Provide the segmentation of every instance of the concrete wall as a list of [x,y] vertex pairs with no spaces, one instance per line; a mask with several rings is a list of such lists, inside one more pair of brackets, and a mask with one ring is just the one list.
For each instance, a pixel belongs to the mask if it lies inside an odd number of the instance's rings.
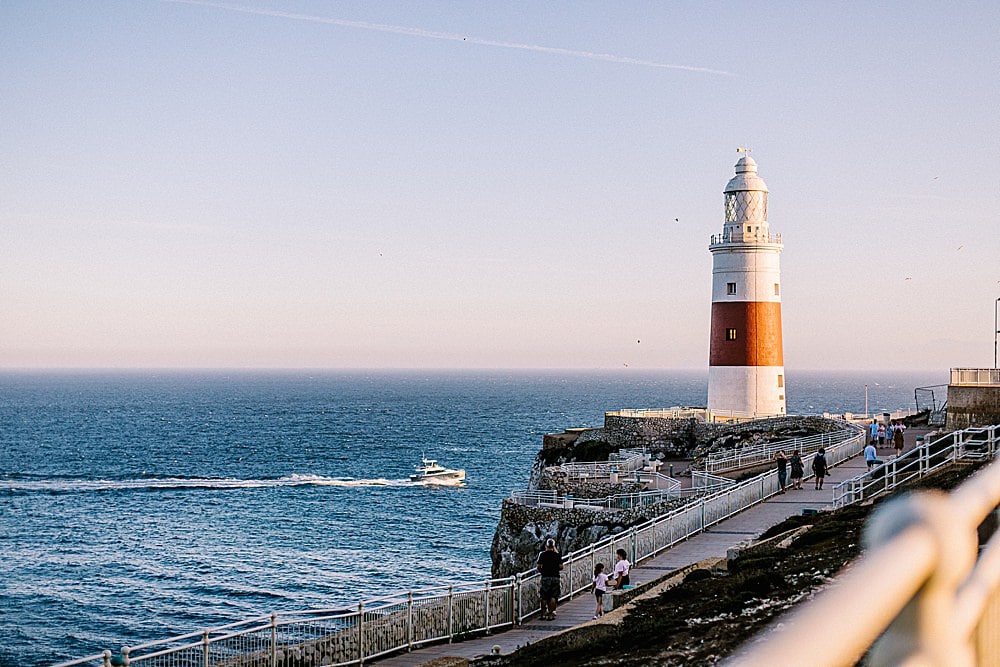
[[969,386],[949,385],[948,390],[947,415],[946,428],[950,430],[963,429],[970,426],[982,426],[1000,423],[1000,386]]

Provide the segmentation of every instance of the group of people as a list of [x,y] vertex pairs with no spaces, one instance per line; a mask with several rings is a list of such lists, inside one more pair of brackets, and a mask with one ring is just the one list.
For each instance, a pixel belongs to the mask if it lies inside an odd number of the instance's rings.
[[[802,482],[804,475],[804,465],[800,453],[796,449],[789,457],[783,450],[779,450],[775,456],[779,486],[779,493],[783,494],[786,490],[786,484],[790,471],[791,482],[790,489],[802,489]],[[822,489],[825,478],[828,472],[828,464],[825,457],[825,448],[820,447],[813,457],[812,464],[816,490]]]
[[902,421],[897,420],[893,421],[888,425],[880,423],[873,419],[869,427],[869,444],[875,445],[879,448],[886,447],[889,442],[895,449],[897,455],[901,454],[904,447],[904,441],[903,432],[906,428]]
[[[538,555],[536,567],[541,576],[539,589],[540,595],[541,617],[544,621],[554,619],[560,595],[560,572],[563,568],[562,557],[553,538],[549,538],[545,541],[544,550]],[[606,574],[604,563],[597,563],[594,569],[593,588],[596,599],[596,607],[593,618],[595,619],[603,615],[603,596],[607,593],[609,585],[615,589],[620,589],[630,584],[630,574],[631,564],[624,549],[617,549],[616,554],[616,561],[612,574]]]
[[885,447],[891,442],[897,457],[902,454],[904,447],[904,437],[903,433],[906,427],[901,421],[894,421],[887,425],[879,423],[873,419],[869,427],[869,440],[864,452],[867,466],[869,470],[883,463],[878,457],[877,448]]

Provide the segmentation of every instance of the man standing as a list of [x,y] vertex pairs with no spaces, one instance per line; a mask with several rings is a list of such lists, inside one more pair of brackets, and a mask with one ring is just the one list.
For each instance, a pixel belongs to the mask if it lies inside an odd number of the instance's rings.
[[877,421],[873,419],[869,427],[870,437],[869,439],[871,443],[876,443],[878,436],[878,426]]
[[777,466],[777,474],[779,486],[779,493],[784,494],[787,476],[788,458],[783,450],[777,452],[775,458]]
[[539,589],[541,609],[541,619],[546,620],[554,619],[560,593],[560,572],[563,568],[562,558],[556,547],[554,538],[548,538],[545,543],[545,549],[538,556],[536,566],[541,576]]

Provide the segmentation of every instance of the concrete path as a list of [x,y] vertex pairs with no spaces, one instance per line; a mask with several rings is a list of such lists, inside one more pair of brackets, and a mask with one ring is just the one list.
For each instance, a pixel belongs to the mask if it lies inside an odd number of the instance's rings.
[[[745,540],[759,536],[769,528],[791,516],[801,514],[804,508],[819,509],[832,506],[833,486],[840,481],[853,477],[867,470],[864,458],[857,456],[837,466],[826,479],[823,490],[815,490],[813,479],[805,480],[802,490],[789,490],[726,520],[699,534],[632,568],[630,578],[634,585],[645,583],[672,571],[711,557],[725,557],[728,549]],[[591,594],[581,594],[560,604],[555,621],[544,621],[533,618],[520,627],[477,639],[451,644],[439,644],[373,661],[382,666],[413,667],[434,659],[445,657],[471,658],[489,654],[493,646],[499,646],[501,653],[506,654],[549,635],[591,621],[596,601]],[[879,455],[884,461],[893,457],[893,449],[879,449]],[[908,432],[907,450],[913,446],[914,436]]]

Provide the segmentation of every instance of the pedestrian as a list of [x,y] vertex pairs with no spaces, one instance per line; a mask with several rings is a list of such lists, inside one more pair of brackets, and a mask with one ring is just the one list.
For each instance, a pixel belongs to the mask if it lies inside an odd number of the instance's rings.
[[878,430],[878,426],[877,421],[873,419],[871,423],[869,428],[870,436],[870,443],[874,444],[877,442]]
[[596,599],[596,607],[593,619],[597,619],[603,615],[603,597],[607,590],[608,575],[604,571],[604,563],[598,563],[595,565],[593,581],[594,587],[594,592]]
[[884,424],[879,424],[877,428],[878,443],[878,447],[881,448],[885,446],[886,436],[886,428]]
[[814,456],[812,462],[812,467],[815,477],[815,489],[819,490],[823,488],[823,483],[828,469],[827,462],[825,458],[825,448],[820,447]]
[[546,620],[554,619],[560,593],[560,572],[563,568],[562,558],[556,547],[554,538],[548,538],[545,543],[545,548],[538,556],[536,564],[537,569],[541,576],[539,589],[541,610],[541,619]]
[[865,447],[864,451],[864,455],[866,460],[867,466],[869,470],[875,465],[878,460],[877,455],[876,449],[873,443],[869,443],[869,445]]
[[795,450],[789,459],[790,472],[792,487],[794,489],[802,489],[802,481],[804,473],[804,466],[798,450]]
[[613,573],[613,577],[615,582],[615,589],[619,590],[630,583],[629,573],[631,564],[627,559],[627,552],[623,549],[616,549],[616,562]]
[[897,457],[902,454],[904,447],[904,438],[903,433],[904,427],[900,422],[894,425],[892,432],[892,438],[895,451]]
[[786,482],[787,474],[788,459],[783,450],[776,452],[775,458],[777,466],[777,473],[779,488],[779,493],[784,494]]

